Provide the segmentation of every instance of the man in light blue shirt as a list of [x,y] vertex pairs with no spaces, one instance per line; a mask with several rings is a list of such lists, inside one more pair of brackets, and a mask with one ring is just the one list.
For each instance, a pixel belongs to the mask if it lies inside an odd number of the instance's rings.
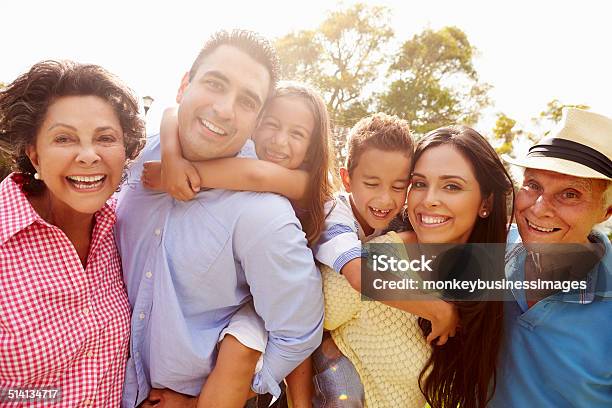
[[[503,408],[542,407],[546,408],[581,407],[597,408],[612,407],[612,247],[608,238],[593,229],[594,225],[608,219],[612,214],[612,120],[597,114],[576,109],[565,110],[560,129],[531,148],[527,158],[520,160],[506,160],[525,168],[524,180],[515,200],[515,216],[517,225],[509,232],[506,271],[507,280],[534,283],[554,277],[559,278],[558,272],[569,271],[574,278],[581,277],[582,287],[570,291],[513,290],[515,301],[506,303],[504,340],[497,373],[497,386],[490,407]],[[582,249],[578,258],[568,251]]]
[[[200,192],[193,201],[181,202],[164,193],[153,192],[141,187],[140,176],[145,161],[160,159],[159,134],[147,139],[147,145],[130,170],[128,180],[120,191],[116,232],[130,302],[133,308],[130,353],[126,374],[123,407],[134,407],[146,400],[152,388],[171,390],[196,397],[215,364],[217,343],[221,332],[238,309],[251,300],[258,315],[263,319],[268,336],[262,367],[253,378],[252,389],[258,393],[280,394],[279,383],[320,344],[322,334],[323,308],[321,281],[303,232],[291,206],[285,198],[273,194],[211,190]],[[277,78],[276,56],[269,43],[250,31],[218,32],[205,44],[190,72],[184,76],[177,98],[178,108],[179,138],[184,156],[191,161],[236,155],[254,128],[261,109]]]

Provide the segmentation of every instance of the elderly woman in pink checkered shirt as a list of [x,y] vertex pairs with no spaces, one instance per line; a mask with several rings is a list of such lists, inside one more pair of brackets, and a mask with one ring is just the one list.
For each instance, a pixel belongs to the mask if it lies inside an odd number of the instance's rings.
[[12,159],[14,172],[0,184],[0,406],[28,406],[60,401],[56,406],[86,406],[109,407],[119,406],[128,348],[130,309],[121,274],[121,266],[113,235],[115,216],[112,196],[120,183],[128,161],[135,158],[142,146],[143,124],[139,117],[137,100],[119,80],[99,66],[68,62],[46,61],[35,65],[0,92],[0,148]]

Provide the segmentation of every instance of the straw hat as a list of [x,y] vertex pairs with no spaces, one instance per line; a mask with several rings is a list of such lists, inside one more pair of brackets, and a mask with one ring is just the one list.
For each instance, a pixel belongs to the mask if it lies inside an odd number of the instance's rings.
[[527,168],[546,170],[578,177],[612,180],[612,119],[592,112],[573,108],[565,108],[559,127],[529,149],[527,156],[521,159],[515,159],[505,155],[501,157],[508,163]]

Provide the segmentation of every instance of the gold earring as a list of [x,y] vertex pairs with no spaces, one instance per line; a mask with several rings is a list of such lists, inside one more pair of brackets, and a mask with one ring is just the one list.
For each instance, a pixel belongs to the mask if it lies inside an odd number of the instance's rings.
[[481,213],[481,217],[484,218],[486,218],[488,214],[487,210],[483,210]]

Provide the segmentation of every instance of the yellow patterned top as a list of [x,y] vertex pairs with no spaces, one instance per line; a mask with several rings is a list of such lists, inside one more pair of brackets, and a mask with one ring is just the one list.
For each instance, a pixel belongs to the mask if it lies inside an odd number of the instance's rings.
[[[366,408],[374,408],[425,407],[425,400],[418,386],[418,375],[429,357],[431,350],[427,344],[418,325],[416,316],[385,305],[375,301],[361,301],[361,295],[353,289],[345,278],[330,268],[322,266],[325,307],[325,329],[330,330],[333,339],[342,353],[351,360],[359,374],[364,387]],[[401,237],[392,232],[369,241],[371,243],[402,243]]]

